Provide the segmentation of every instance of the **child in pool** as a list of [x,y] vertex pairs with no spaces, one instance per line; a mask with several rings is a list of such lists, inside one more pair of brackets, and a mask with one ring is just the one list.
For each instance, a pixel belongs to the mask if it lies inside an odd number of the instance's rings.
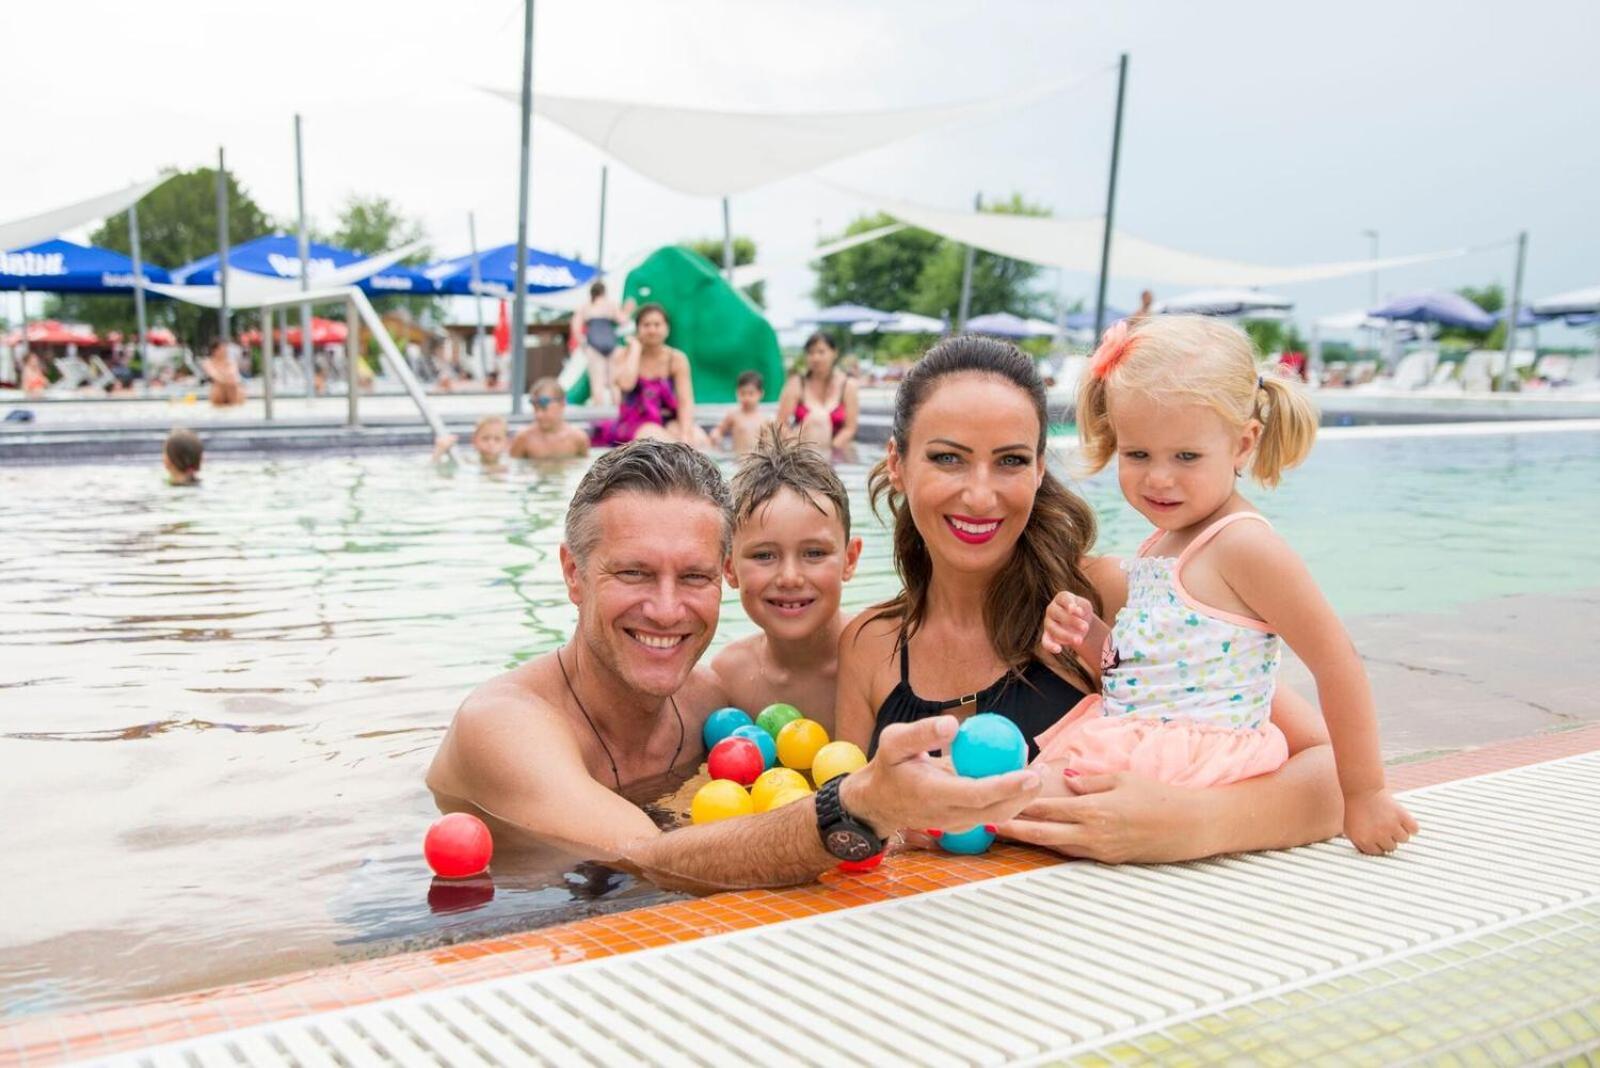
[[[508,446],[508,424],[504,417],[497,415],[488,415],[478,419],[471,440],[479,465],[486,471],[497,471],[502,469]],[[433,461],[437,464],[449,466],[457,462],[451,449],[459,442],[456,435],[448,434],[436,439]]]
[[720,448],[726,447],[736,454],[743,455],[752,452],[756,447],[766,420],[759,408],[764,392],[764,380],[757,371],[745,371],[739,375],[736,385],[737,407],[727,412],[710,436],[713,446]]
[[534,412],[533,421],[516,435],[510,445],[510,457],[520,459],[558,459],[586,456],[590,450],[589,436],[585,431],[565,422],[565,393],[556,378],[547,376],[535,381],[529,392]]
[[203,445],[198,436],[192,431],[180,427],[171,431],[163,446],[163,464],[170,485],[197,485],[203,457]]
[[853,576],[862,548],[862,539],[850,535],[849,503],[845,487],[825,457],[815,448],[771,425],[764,428],[754,451],[744,457],[732,479],[735,528],[725,574],[759,632],[733,642],[716,655],[711,666],[724,694],[724,702],[755,714],[771,703],[786,702],[833,734],[839,639],[847,622],[840,610],[842,587]]
[[1157,528],[1126,565],[1129,597],[1109,633],[1084,600],[1062,592],[1047,609],[1043,645],[1053,653],[1068,645],[1102,669],[1101,689],[1038,738],[1042,760],[1059,761],[1077,773],[1135,772],[1175,785],[1205,787],[1271,772],[1287,759],[1286,739],[1268,717],[1284,639],[1312,671],[1331,736],[1344,800],[1344,832],[1362,853],[1392,852],[1416,830],[1416,822],[1385,788],[1373,698],[1359,654],[1304,564],[1237,489],[1246,465],[1257,482],[1269,487],[1310,452],[1317,424],[1314,408],[1288,380],[1258,373],[1250,340],[1235,327],[1201,316],[1160,316],[1111,327],[1094,356],[1079,392],[1077,416],[1088,467],[1097,472],[1116,458],[1119,485],[1128,502]]

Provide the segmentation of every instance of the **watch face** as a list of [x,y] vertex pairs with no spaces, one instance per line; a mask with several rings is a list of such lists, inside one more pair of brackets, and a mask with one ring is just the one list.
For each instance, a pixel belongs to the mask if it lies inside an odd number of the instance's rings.
[[829,831],[825,843],[828,852],[839,859],[849,861],[859,861],[873,855],[877,850],[874,844],[864,835],[858,831],[845,827],[837,827]]

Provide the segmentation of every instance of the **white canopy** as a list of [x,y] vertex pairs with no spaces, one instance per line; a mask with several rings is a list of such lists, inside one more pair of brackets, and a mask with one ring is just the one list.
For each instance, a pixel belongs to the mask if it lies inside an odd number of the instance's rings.
[[[332,270],[312,271],[307,277],[312,288],[305,299],[313,301],[326,298],[329,291],[338,292],[384,270],[421,249],[425,242],[416,241],[392,250]],[[230,308],[246,308],[279,302],[300,292],[300,279],[270,277],[242,271],[228,273],[227,302]],[[208,285],[170,285],[149,283],[144,287],[149,291],[205,307],[220,307],[222,300],[221,287]]]
[[[904,139],[935,128],[1011,112],[1068,85],[1065,79],[999,97],[963,103],[881,111],[813,113],[730,111],[664,106],[641,102],[574,97],[535,92],[533,99],[534,112],[560,125],[597,148],[664,186],[692,195],[727,196],[814,170],[831,162]],[[486,90],[513,103],[521,103],[519,90]]]
[[1578,315],[1600,312],[1600,286],[1593,286],[1582,289],[1571,291],[1535,301],[1530,305],[1536,315]]
[[169,179],[167,174],[146,181],[35,215],[0,224],[0,251],[24,247],[57,236],[62,232],[123,211]]
[[733,271],[733,284],[735,288],[746,288],[766,279],[776,270],[789,266],[798,266],[804,263],[810,263],[905,229],[904,224],[895,223],[842,238],[813,248],[801,258],[736,266]]
[[[848,190],[895,217],[920,228],[1008,258],[1097,275],[1104,227],[1102,216],[1069,219],[950,210],[883,198],[856,190]],[[1329,279],[1460,256],[1469,250],[1465,248],[1408,256],[1283,267],[1216,259],[1160,245],[1117,230],[1112,241],[1110,275],[1194,286],[1270,286]]]

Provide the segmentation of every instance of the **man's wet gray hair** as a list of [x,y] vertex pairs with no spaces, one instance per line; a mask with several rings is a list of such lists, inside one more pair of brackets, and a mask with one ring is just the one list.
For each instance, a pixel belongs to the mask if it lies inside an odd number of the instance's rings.
[[723,518],[722,553],[725,557],[731,548],[732,504],[728,484],[715,464],[706,455],[684,443],[645,439],[626,444],[601,455],[583,476],[568,507],[565,523],[565,542],[582,568],[600,537],[594,511],[604,500],[626,491],[661,497],[679,495],[702,500],[716,508]]

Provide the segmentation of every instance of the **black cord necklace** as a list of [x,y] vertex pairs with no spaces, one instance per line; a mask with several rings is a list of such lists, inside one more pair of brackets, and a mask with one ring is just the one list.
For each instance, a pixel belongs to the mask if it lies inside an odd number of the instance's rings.
[[[608,759],[616,784],[617,790],[620,794],[622,787],[618,766],[610,749],[576,692],[558,648],[556,652],[557,660],[567,688],[603,750]],[[666,771],[670,773],[681,753],[685,738],[685,729],[683,720],[674,696],[669,698],[679,725],[679,739],[673,756],[667,767]]]

